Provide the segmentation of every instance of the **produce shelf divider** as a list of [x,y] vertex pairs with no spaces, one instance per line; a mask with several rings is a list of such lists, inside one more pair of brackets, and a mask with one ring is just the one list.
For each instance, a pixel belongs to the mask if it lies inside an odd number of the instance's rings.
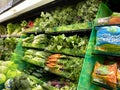
[[32,34],[37,35],[41,34],[45,34],[45,32],[43,31],[28,31],[26,32],[22,32],[25,34],[30,34],[28,35]]
[[102,25],[96,26],[94,27],[98,27],[109,26],[120,26],[120,24],[113,24],[109,25]]
[[[103,58],[100,56],[93,55],[92,52],[94,51],[94,47],[96,38],[96,34],[95,29],[93,24],[92,34],[91,32],[91,34],[88,45],[86,52],[85,58],[84,60],[82,69],[79,80],[77,90],[101,90],[101,87],[98,86],[93,84],[92,81],[92,77],[91,75],[96,61],[103,61]],[[96,18],[100,18],[110,16],[112,13],[112,11],[108,8],[106,4],[102,3],[100,6],[98,11],[97,14]]]
[[18,35],[0,35],[0,39],[1,38],[13,37],[20,38],[22,36]]
[[64,34],[75,33],[83,33],[81,34],[85,33],[89,33],[93,30],[91,29],[81,29],[79,30],[75,30],[63,31],[50,32],[45,32],[45,34],[58,34],[56,35],[60,34]]
[[116,54],[114,55],[110,54],[103,52],[105,53],[101,52],[97,53],[99,52],[94,52],[93,50],[92,55],[96,55],[109,56],[116,57],[120,57],[120,54]]
[[82,34],[86,34],[91,33],[92,29],[81,29],[79,30],[74,30],[62,31],[50,32],[46,31],[48,32],[44,31],[27,31],[22,33],[27,34],[32,34],[37,35],[42,34],[53,35],[66,34],[75,34],[73,33],[77,34],[76,33]]
[[86,56],[84,54],[78,55],[67,54],[62,52],[58,52],[49,50],[46,50],[42,48],[29,47],[24,46],[22,47],[25,48],[37,50],[39,51],[40,50],[54,54],[57,53],[69,56],[78,57],[84,58]]

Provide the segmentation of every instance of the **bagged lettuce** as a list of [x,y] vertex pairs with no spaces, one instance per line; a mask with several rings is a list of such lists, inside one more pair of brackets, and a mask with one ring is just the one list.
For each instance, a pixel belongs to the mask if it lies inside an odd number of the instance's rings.
[[96,33],[96,40],[95,51],[99,52],[98,53],[102,52],[102,54],[105,54],[116,55],[120,54],[120,27],[118,26],[105,26],[103,27],[96,27],[97,32]]
[[104,18],[99,18],[95,19],[94,25],[97,26],[104,25],[108,25],[109,23],[109,21],[110,17],[102,17]]
[[113,12],[112,16],[119,17],[120,17],[120,13],[116,12]]
[[107,17],[99,18],[95,19],[95,24],[94,22],[95,26],[106,25],[120,24],[120,13],[114,12],[113,13],[111,16]]
[[116,24],[120,24],[120,17],[114,16],[115,17],[111,17],[109,20],[109,25]]
[[117,77],[118,83],[118,87],[120,87],[120,68],[118,68],[117,71]]
[[[120,88],[120,62],[118,61],[117,65],[118,63],[117,74],[117,80],[118,84],[117,82],[119,90]],[[119,58],[117,59],[120,60]]]
[[93,82],[98,83],[100,84],[98,85],[103,84],[101,85],[107,87],[105,88],[109,87],[109,89],[112,88],[112,89],[116,89],[117,87],[117,64],[116,63],[108,65],[104,65],[99,63],[100,62],[96,62],[93,73],[92,74]]

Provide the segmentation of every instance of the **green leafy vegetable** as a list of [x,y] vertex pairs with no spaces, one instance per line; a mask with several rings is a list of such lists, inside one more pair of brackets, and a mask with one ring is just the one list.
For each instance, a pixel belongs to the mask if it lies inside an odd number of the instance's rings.
[[38,66],[44,67],[45,61],[47,57],[47,56],[50,54],[43,51],[41,51],[31,50],[33,49],[29,50],[26,51],[24,56],[23,59],[25,61]]

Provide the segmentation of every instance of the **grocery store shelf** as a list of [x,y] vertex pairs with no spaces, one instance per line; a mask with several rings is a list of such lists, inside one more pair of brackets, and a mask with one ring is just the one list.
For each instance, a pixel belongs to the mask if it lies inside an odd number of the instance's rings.
[[108,90],[113,90],[113,88],[109,86],[102,83],[96,82],[97,81],[92,81],[92,83],[96,85],[107,89]]
[[24,1],[12,8],[2,14],[0,14],[0,23],[4,22],[5,21],[16,17],[24,13],[32,10],[39,7],[54,1],[55,0],[33,0],[35,1],[31,0],[26,0]]
[[44,51],[44,48],[38,48],[34,47],[30,46],[32,47],[28,46],[22,46],[23,48],[32,49],[40,51]]
[[1,38],[13,37],[20,38],[20,35],[0,35],[0,39]]
[[56,51],[48,50],[44,50],[44,51],[55,54],[57,53],[69,56],[76,57],[84,58],[85,56],[85,54],[76,55],[70,54],[68,54],[64,52]]
[[[83,34],[90,34],[92,30],[90,29],[84,29],[86,30],[80,29],[82,30],[76,30],[64,31],[50,32],[38,31],[34,32],[36,31],[24,32],[22,33],[29,35],[33,34],[36,35],[43,34],[50,35],[54,35],[65,34],[69,35],[67,34],[78,34],[76,33]],[[23,35],[0,35],[0,39],[1,38],[14,37],[19,38]]]
[[88,33],[86,34],[91,33],[92,29],[81,29],[77,30],[72,30],[64,31],[66,30],[58,31],[53,32],[55,31],[51,32],[48,31],[44,33],[46,34],[51,34],[49,35],[53,34],[52,35],[65,34],[76,34],[77,33],[81,34],[85,33],[83,34]]
[[115,55],[104,52],[101,52],[103,51],[99,52],[94,51],[93,50],[92,55],[98,55],[103,56],[107,57],[105,56],[112,57],[120,57],[120,54],[113,54]]
[[40,50],[54,54],[58,53],[61,54],[74,57],[79,57],[84,58],[85,56],[85,54],[77,55],[69,54],[62,52],[49,50],[45,50],[44,48],[38,48],[34,47],[30,46],[32,47],[28,46],[21,46],[24,48],[37,50],[40,51],[38,50],[42,51]]
[[45,32],[43,31],[28,31],[30,32],[26,31],[28,32],[22,32],[25,34],[35,34],[33,35],[45,34]]
[[109,25],[97,25],[94,27],[99,27],[110,26],[120,26],[120,24],[111,24]]
[[56,32],[52,31],[54,32],[44,31],[28,31],[23,33],[28,34],[33,34],[37,35],[40,34],[53,35],[66,34],[79,34],[77,33],[81,34],[85,33],[83,34],[87,33],[87,34],[91,33],[92,29],[80,29],[78,30],[72,30],[64,31],[66,30],[60,31],[54,31]]

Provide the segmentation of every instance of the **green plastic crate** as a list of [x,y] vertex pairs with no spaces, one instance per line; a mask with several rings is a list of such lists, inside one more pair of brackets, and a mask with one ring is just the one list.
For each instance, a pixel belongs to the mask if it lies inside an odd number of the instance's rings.
[[[96,30],[94,29],[94,25],[93,23],[93,27],[90,38],[87,49],[83,65],[79,80],[77,90],[101,90],[102,88],[93,84],[92,83],[92,77],[91,75],[93,71],[96,60],[97,61],[103,62],[103,60],[104,58],[100,56],[96,55],[92,55],[92,50],[93,52],[96,38]],[[112,12],[106,5],[107,4],[102,3],[100,6],[98,11],[97,14],[96,18],[100,18],[109,16],[113,13]]]

